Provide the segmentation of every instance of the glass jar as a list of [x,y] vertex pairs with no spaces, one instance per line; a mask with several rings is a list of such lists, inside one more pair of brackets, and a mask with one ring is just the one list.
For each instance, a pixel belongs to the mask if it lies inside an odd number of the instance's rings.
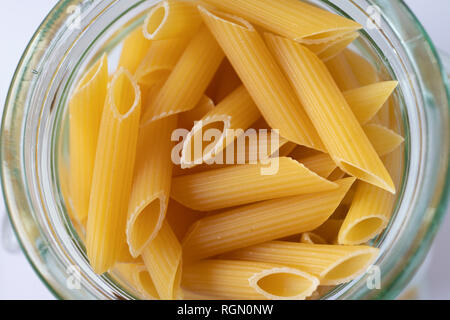
[[[56,297],[67,299],[124,299],[140,297],[112,275],[97,276],[90,268],[85,254],[81,235],[68,217],[67,206],[63,199],[64,179],[60,179],[67,159],[67,102],[68,94],[84,70],[103,52],[109,52],[112,61],[119,51],[119,43],[130,30],[143,21],[144,13],[158,1],[154,0],[103,1],[85,0],[65,0],[58,3],[43,22],[30,42],[20,62],[11,85],[3,117],[1,141],[1,161],[3,190],[11,221],[23,250],[37,273]],[[366,28],[356,46],[359,52],[374,63],[383,78],[400,80],[396,96],[401,114],[399,118],[405,135],[404,162],[404,176],[393,218],[385,232],[373,241],[382,251],[376,262],[380,275],[380,287],[369,285],[373,274],[368,273],[349,283],[338,286],[323,297],[331,299],[395,299],[418,269],[427,253],[444,214],[448,208],[449,192],[448,153],[449,145],[449,93],[446,86],[446,76],[434,46],[418,21],[402,1],[372,0],[316,0],[310,2],[358,21]]]

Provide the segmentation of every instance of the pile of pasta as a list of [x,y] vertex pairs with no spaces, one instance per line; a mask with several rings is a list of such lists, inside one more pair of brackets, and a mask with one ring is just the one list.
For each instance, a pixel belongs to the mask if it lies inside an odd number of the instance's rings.
[[[385,229],[391,217],[401,176],[401,146],[403,139],[398,133],[395,98],[391,97],[397,85],[397,81],[381,81],[376,69],[371,63],[347,47],[359,34],[361,27],[358,23],[297,0],[203,0],[199,2],[166,0],[151,8],[144,22],[124,39],[118,67],[112,75],[108,74],[108,58],[105,53],[83,76],[73,91],[69,103],[70,125],[70,164],[68,169],[67,206],[73,218],[84,229],[87,258],[97,274],[114,271],[146,299],[301,299],[318,297],[332,286],[348,282],[362,275],[378,256],[380,250],[367,244]],[[280,138],[275,151],[271,138],[261,138],[267,148],[255,151],[246,144],[245,163],[228,164],[212,161],[236,151],[227,135],[228,130],[278,129]],[[196,137],[208,129],[216,129],[221,133],[202,147],[200,159],[191,153]],[[177,149],[172,134],[181,127],[189,132]],[[274,174],[264,175],[261,170],[275,160],[279,168]],[[180,163],[173,163],[173,153],[180,154]]]

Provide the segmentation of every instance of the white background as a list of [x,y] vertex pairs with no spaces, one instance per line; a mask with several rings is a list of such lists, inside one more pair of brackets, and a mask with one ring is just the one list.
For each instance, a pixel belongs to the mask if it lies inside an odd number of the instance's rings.
[[[13,75],[15,68],[26,45],[40,23],[57,1],[53,0],[16,0],[12,1],[2,0],[0,4],[0,38],[3,44],[0,53],[0,112],[3,107],[9,84]],[[53,299],[53,297],[35,274],[21,252],[14,254],[7,252],[0,244],[0,299]],[[427,282],[429,289],[426,298],[437,299],[450,299],[450,215],[448,215],[437,237],[430,258],[430,268]],[[450,0],[406,0],[416,14],[425,26],[437,46],[450,53]],[[4,219],[4,204],[0,198],[0,221]]]

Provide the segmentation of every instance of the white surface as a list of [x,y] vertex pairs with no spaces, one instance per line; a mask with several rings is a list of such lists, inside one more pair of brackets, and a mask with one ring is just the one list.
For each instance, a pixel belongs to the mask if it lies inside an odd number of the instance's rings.
[[[0,52],[0,110],[3,107],[9,84],[13,75],[15,68],[26,45],[41,21],[57,1],[53,0],[17,0],[13,1],[0,1],[0,37],[4,46]],[[0,299],[49,299],[53,297],[35,274],[22,253],[10,254],[0,246]],[[447,215],[446,220],[435,241],[429,276],[430,299],[450,299],[450,252],[449,248],[450,238],[450,215]],[[424,25],[438,47],[450,52],[450,42],[448,22],[450,15],[450,0],[406,0]],[[0,222],[4,212],[4,202],[0,199]]]

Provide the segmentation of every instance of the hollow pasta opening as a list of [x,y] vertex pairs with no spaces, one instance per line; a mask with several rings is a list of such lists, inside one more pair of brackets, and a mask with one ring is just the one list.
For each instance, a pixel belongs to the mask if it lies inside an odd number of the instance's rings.
[[297,274],[287,273],[274,273],[263,277],[257,281],[257,285],[264,291],[273,296],[283,297],[285,298],[294,297],[302,294],[311,288],[311,281]]
[[134,86],[128,74],[124,72],[119,74],[114,79],[112,83],[112,100],[113,98],[112,104],[116,107],[118,112],[122,115],[126,114],[130,109],[134,106],[136,98],[136,91]]
[[366,269],[373,258],[373,252],[364,252],[366,253],[357,254],[343,261],[329,271],[323,278],[322,282],[326,284],[336,284],[341,283],[347,281],[347,279],[352,278],[361,273]]
[[358,244],[369,240],[379,232],[381,228],[383,228],[385,220],[378,217],[373,217],[362,220],[349,229],[344,236],[345,243]]
[[[183,162],[188,163],[193,163],[200,159],[207,160],[202,157],[212,152],[221,139],[223,135],[225,128],[225,123],[222,121],[215,121],[205,125],[200,129],[195,131],[194,133],[188,141],[186,146],[185,151]],[[209,130],[215,130],[215,133],[211,131],[210,132],[211,141],[203,141],[206,133],[207,136]],[[201,142],[201,148],[196,147],[196,143]]]
[[146,24],[148,34],[153,35],[158,29],[161,25],[163,21],[166,16],[166,8],[163,6],[159,6],[153,10],[149,16],[147,22],[147,26]]
[[140,251],[144,246],[155,229],[157,225],[160,218],[161,210],[161,199],[155,199],[142,210],[137,217],[132,227],[130,240],[133,251]]

